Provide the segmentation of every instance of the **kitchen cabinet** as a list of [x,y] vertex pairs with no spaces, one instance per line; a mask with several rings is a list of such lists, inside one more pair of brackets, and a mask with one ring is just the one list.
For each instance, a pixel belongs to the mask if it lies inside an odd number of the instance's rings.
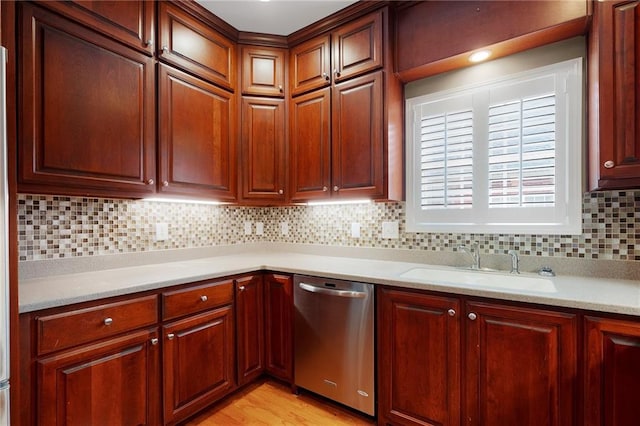
[[640,1],[603,1],[594,3],[593,32],[589,40],[589,133],[590,189],[617,189],[638,188],[640,184]]
[[[388,9],[384,8],[339,27],[328,36],[317,37],[292,48],[290,57],[292,97],[290,101],[290,154],[289,165],[291,201],[296,202],[334,198],[403,199],[403,175],[402,136],[392,129],[402,126],[402,89],[391,69],[390,35],[388,31]],[[333,71],[328,72],[327,64],[333,55]]]
[[285,49],[260,47],[254,46],[242,46],[241,51],[241,64],[242,94],[253,96],[284,97],[286,84],[285,75],[285,60],[287,51]]
[[234,331],[233,294],[233,283],[229,280],[209,282],[198,286],[164,293],[163,298],[164,312],[172,312],[164,318],[183,317],[181,319],[166,323],[162,326],[163,342],[163,365],[164,424],[175,424],[224,396],[235,388],[235,361],[236,357]]
[[176,3],[161,0],[158,4],[158,43],[159,47],[158,58],[162,61],[180,68],[219,86],[234,92],[236,88],[236,45],[229,37],[214,28],[214,23],[202,19]]
[[154,53],[155,1],[149,0],[111,1],[113,0],[93,1],[71,0],[73,1],[48,1],[41,4],[88,26],[133,48],[144,52],[150,55]]
[[574,400],[577,396],[577,321],[575,315],[540,309],[428,295],[418,292],[381,289],[378,294],[379,318],[379,363],[380,403],[379,424],[443,424],[500,425],[509,424],[532,425],[569,425],[575,423]]
[[286,147],[285,124],[285,103],[284,99],[268,98],[242,97],[242,125],[241,152],[239,164],[241,179],[241,199],[249,204],[258,202],[281,203],[286,200]]
[[235,301],[236,317],[237,361],[238,385],[242,386],[258,378],[265,371],[265,344],[263,278],[261,274],[234,279],[236,296]]
[[85,27],[31,3],[23,2],[19,4],[21,20],[19,39],[19,86],[21,123],[19,129],[18,167],[19,192],[137,197],[155,192],[155,113],[154,64],[152,58],[145,54],[127,47]]
[[158,189],[159,193],[183,196],[194,196],[224,201],[234,201],[237,196],[237,171],[236,167],[237,137],[236,98],[234,94],[184,72],[160,63],[158,67],[159,127],[158,157],[159,165],[159,184]]
[[264,298],[265,322],[266,372],[272,376],[289,383],[293,383],[293,281],[292,276],[274,273],[266,273],[264,277]]
[[634,321],[588,316],[584,319],[585,341],[585,383],[584,424],[590,426],[614,426],[635,425],[638,421],[638,407],[640,403],[640,399],[637,388],[640,378],[640,371],[637,364],[640,359],[640,323]]

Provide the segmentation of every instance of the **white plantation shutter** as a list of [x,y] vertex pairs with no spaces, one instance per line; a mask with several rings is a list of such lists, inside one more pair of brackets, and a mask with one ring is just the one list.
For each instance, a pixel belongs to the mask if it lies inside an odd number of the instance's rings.
[[455,91],[443,92],[407,100],[407,229],[417,231],[426,230],[455,232],[580,233],[581,133],[582,106],[581,102],[581,60],[577,59],[534,70],[488,84]]

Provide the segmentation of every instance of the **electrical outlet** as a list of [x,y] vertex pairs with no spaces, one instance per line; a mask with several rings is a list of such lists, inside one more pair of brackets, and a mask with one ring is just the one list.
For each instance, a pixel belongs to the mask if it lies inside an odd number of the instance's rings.
[[399,226],[398,221],[382,221],[382,238],[389,239],[399,239]]
[[263,235],[264,233],[264,224],[261,222],[256,222],[256,235]]
[[289,233],[289,226],[288,222],[282,222],[281,221],[280,226],[281,235],[288,235]]
[[252,233],[252,222],[248,221],[244,222],[244,234],[247,235],[251,235]]
[[155,228],[155,241],[164,241],[169,239],[169,228],[168,223],[156,223]]
[[361,227],[360,223],[354,222],[351,225],[351,237],[354,238],[360,238],[360,231]]

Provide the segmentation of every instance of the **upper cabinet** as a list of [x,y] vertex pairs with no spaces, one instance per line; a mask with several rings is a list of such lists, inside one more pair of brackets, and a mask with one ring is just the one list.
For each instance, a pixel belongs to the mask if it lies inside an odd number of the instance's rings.
[[73,0],[71,1],[49,1],[42,3],[47,7],[55,10],[98,31],[132,47],[152,55],[154,51],[154,32],[155,2],[150,0],[134,1],[113,1],[109,0],[97,1],[83,1]]
[[330,35],[324,35],[307,41],[296,46],[290,50],[290,75],[291,95],[295,96],[309,91],[327,86],[331,84],[330,39]]
[[40,7],[25,2],[19,4],[21,20],[19,39],[20,47],[19,87],[21,124],[19,130],[19,192],[103,195],[121,197],[139,197],[155,191],[155,114],[154,63],[151,57]]
[[158,67],[159,124],[158,129],[159,149],[158,162],[159,192],[165,194],[202,197],[233,202],[236,198],[236,169],[237,121],[236,96],[205,81],[161,63]]
[[286,50],[275,48],[265,48],[250,46],[244,46],[241,48],[242,86],[242,95],[250,95],[276,97],[284,97],[286,84],[285,79],[285,66]]
[[236,85],[236,48],[234,42],[216,30],[208,23],[195,17],[184,9],[168,1],[160,1],[158,7],[158,55],[159,59],[195,74],[200,77],[234,92]]
[[640,1],[603,1],[594,3],[593,34],[590,38],[589,55],[589,64],[590,182],[590,189],[615,189],[636,188],[640,187]]

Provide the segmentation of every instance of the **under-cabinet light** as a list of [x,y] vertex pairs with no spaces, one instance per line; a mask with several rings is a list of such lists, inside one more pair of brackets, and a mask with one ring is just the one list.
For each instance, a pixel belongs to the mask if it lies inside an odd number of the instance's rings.
[[145,198],[141,200],[148,202],[174,203],[183,204],[192,204],[213,205],[220,205],[225,204],[218,201],[204,200],[191,199],[169,198],[162,198],[152,197],[150,198]]
[[309,206],[332,205],[339,205],[362,204],[369,204],[373,201],[369,199],[355,199],[351,200],[328,201],[318,201],[308,202],[307,205]]
[[469,61],[472,62],[481,62],[487,59],[491,56],[491,51],[487,50],[482,50],[475,52],[469,56]]

